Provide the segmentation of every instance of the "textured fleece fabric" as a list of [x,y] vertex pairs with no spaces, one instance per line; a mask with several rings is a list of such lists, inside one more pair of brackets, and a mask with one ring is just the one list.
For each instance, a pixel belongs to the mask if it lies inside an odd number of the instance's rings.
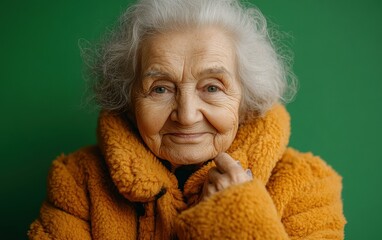
[[203,201],[199,199],[208,171],[215,164],[210,161],[190,176],[181,191],[174,173],[170,170],[145,147],[135,131],[124,117],[105,112],[100,115],[98,131],[99,142],[97,146],[84,148],[72,154],[59,156],[53,163],[48,180],[47,198],[42,206],[39,218],[33,222],[28,233],[30,239],[109,239],[113,240],[124,239],[273,239],[343,239],[345,220],[342,210],[341,189],[341,177],[319,158],[309,153],[302,153],[287,147],[290,131],[289,115],[283,106],[277,104],[262,118],[257,118],[242,124],[232,145],[227,152],[235,159],[239,160],[244,168],[250,168],[254,176],[253,181],[230,187]]

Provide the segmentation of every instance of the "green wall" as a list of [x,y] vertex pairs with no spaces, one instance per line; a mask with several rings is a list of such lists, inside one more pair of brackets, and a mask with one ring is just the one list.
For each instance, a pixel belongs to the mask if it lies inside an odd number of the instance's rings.
[[[346,239],[376,239],[382,211],[381,175],[379,169],[382,165],[382,159],[378,149],[381,149],[382,99],[382,48],[380,43],[382,35],[382,2],[377,0],[321,1],[304,0],[296,1],[273,0],[260,0],[255,2],[267,17],[278,25],[279,29],[290,34],[289,42],[295,54],[294,70],[300,81],[300,89],[295,101],[287,106],[292,116],[292,130],[291,145],[303,151],[311,151],[321,156],[343,176],[344,187],[343,194],[345,214],[347,218]],[[78,46],[78,39],[97,40],[128,3],[125,1],[52,1],[42,0],[30,1],[1,1],[0,27],[1,31],[0,46],[1,60],[0,85],[0,145],[1,227],[0,238],[5,239],[24,239],[29,224],[38,214],[39,207],[45,196],[46,177],[51,161],[62,152],[68,153],[82,146],[95,143],[96,111],[83,107],[83,94],[85,87],[83,80],[83,67]]]

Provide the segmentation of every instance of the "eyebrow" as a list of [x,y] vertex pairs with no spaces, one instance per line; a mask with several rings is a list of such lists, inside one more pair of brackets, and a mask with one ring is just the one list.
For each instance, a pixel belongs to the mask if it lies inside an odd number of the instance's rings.
[[231,74],[226,68],[222,67],[210,67],[212,68],[208,68],[203,70],[199,73],[199,75],[203,75],[218,74],[226,74],[231,77],[233,76]]
[[[215,74],[225,74],[229,76],[230,77],[232,77],[232,75],[226,68],[222,67],[213,67],[205,69],[198,73],[199,76]],[[147,71],[143,74],[143,78],[157,78],[164,77],[168,78],[172,76],[168,73],[156,69],[152,69]]]

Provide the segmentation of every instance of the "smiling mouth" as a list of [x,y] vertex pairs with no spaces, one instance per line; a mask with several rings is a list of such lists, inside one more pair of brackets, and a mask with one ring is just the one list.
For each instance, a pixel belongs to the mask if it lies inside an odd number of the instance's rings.
[[181,144],[194,144],[199,143],[204,140],[207,133],[203,133],[172,133],[166,134],[173,142]]

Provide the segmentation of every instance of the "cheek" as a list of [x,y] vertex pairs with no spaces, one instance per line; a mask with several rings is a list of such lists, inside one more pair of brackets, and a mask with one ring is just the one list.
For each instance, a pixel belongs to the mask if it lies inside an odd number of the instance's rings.
[[238,128],[239,122],[239,112],[242,96],[241,92],[240,85],[236,83],[231,84],[229,88],[225,94],[214,99],[209,106],[207,110],[204,115],[212,126],[216,129],[220,136],[220,138],[224,138],[224,140],[230,140],[225,138],[233,139],[235,136]]
[[146,99],[141,100],[137,100],[135,107],[135,112],[136,120],[139,131],[141,135],[144,139],[148,138],[152,138],[159,134],[160,131],[168,118],[171,111],[166,105],[156,103]]
[[219,133],[224,135],[228,134],[230,136],[235,135],[238,127],[239,119],[239,104],[236,100],[231,102],[220,106],[214,106],[205,113],[206,118],[207,118],[210,123],[218,132]]

